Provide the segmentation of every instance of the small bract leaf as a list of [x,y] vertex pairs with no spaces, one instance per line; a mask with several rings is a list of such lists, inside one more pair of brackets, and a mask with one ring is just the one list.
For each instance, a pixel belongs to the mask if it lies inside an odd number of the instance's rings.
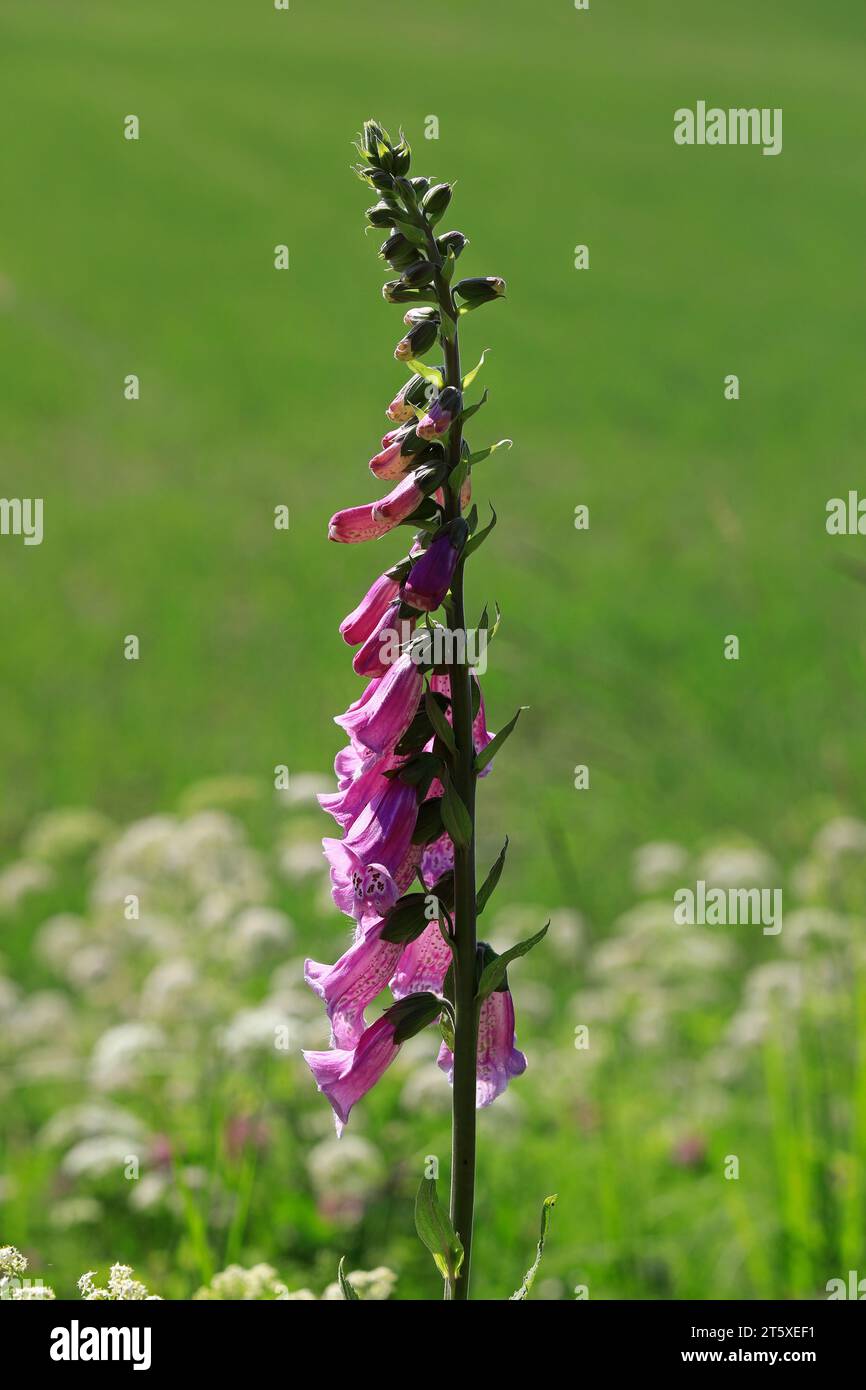
[[462,384],[464,390],[468,388],[476,378],[484,363],[486,356],[491,349],[485,348],[476,366],[472,369],[463,377]]
[[513,731],[521,713],[528,706],[521,706],[513,717],[476,756],[474,766],[476,773],[482,771],[491,761]]
[[415,1225],[419,1237],[431,1253],[437,1268],[444,1279],[454,1280],[462,1267],[464,1255],[462,1244],[454,1229],[448,1214],[439,1203],[435,1179],[423,1177],[419,1187],[415,1204]]
[[512,961],[526,954],[543,939],[549,929],[549,921],[538,933],[524,941],[513,946],[486,965],[479,981],[477,996],[481,1001],[498,988],[506,975],[507,969]]
[[358,1294],[348,1279],[344,1271],[345,1260],[345,1256],[341,1258],[338,1269],[338,1278],[340,1287],[344,1300],[349,1301],[360,1301]]
[[444,790],[441,805],[442,821],[453,842],[462,849],[470,843],[472,836],[472,822],[466,807],[450,777],[446,774],[443,782]]
[[509,842],[507,837],[497,859],[488,874],[476,897],[476,914],[480,915],[496,888],[503,869],[508,848]]
[[541,1216],[540,1233],[535,1260],[527,1272],[520,1287],[511,1297],[509,1301],[525,1301],[533,1284],[541,1262],[546,1238],[548,1231],[551,1211],[557,1200],[557,1193],[547,1197],[544,1201]]

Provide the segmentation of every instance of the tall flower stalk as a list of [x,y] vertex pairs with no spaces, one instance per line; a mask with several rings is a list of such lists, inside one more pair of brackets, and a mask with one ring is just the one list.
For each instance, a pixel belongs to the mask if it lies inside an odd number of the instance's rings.
[[[463,374],[458,327],[466,313],[504,296],[504,282],[496,276],[454,280],[456,263],[468,242],[462,232],[436,230],[452,199],[452,186],[410,174],[411,151],[403,135],[394,142],[376,121],[367,121],[358,143],[360,177],[379,197],[367,211],[368,224],[387,233],[379,257],[398,274],[382,288],[386,301],[405,306],[404,332],[393,354],[411,374],[385,410],[393,426],[368,464],[374,477],[393,484],[385,497],[339,511],[330,521],[329,538],[342,544],[379,539],[405,524],[415,532],[408,554],[378,576],[339,629],[346,642],[358,647],[352,668],[370,680],[361,696],[336,721],[350,739],[335,761],[338,791],[319,799],[342,829],[342,838],[324,840],[335,904],[356,921],[352,942],[333,967],[307,960],[306,980],[325,1003],[331,1025],[331,1049],[304,1054],[318,1085],[334,1109],[339,1135],[355,1103],[380,1079],[409,1037],[436,1023],[442,1035],[437,1062],[453,1086],[450,1210],[441,1210],[433,1177],[424,1177],[416,1205],[416,1226],[443,1276],[446,1299],[468,1298],[476,1174],[476,1109],[490,1104],[527,1065],[514,1037],[514,1010],[506,973],[509,962],[535,944],[546,931],[500,955],[477,938],[476,921],[497,884],[505,859],[505,846],[479,891],[475,874],[476,783],[517,722],[517,715],[495,736],[489,732],[474,658],[492,635],[485,610],[473,635],[466,626],[466,561],[492,531],[497,517],[481,528],[471,499],[472,469],[508,440],[471,452],[464,427],[487,397],[467,406],[464,396],[482,366]],[[369,1026],[364,1012],[387,985],[395,1001]],[[423,360],[438,346],[443,360],[437,367]],[[534,1267],[514,1297],[526,1297]]]

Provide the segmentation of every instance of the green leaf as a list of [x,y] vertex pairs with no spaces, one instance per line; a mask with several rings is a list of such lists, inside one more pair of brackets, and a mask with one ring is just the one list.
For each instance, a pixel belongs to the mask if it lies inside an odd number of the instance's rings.
[[549,929],[549,921],[537,934],[503,952],[483,969],[478,987],[477,996],[481,1001],[494,991],[505,977],[509,964],[514,960],[526,954],[543,939]]
[[483,351],[480,359],[474,368],[463,377],[462,382],[462,386],[464,391],[470,386],[477,376],[483,365],[487,354],[491,350],[487,348]]
[[425,694],[424,705],[425,711],[436,734],[452,756],[456,756],[457,750],[452,727],[438,702],[431,691],[427,690]]
[[417,1232],[424,1245],[428,1248],[443,1279],[453,1280],[457,1277],[462,1266],[464,1255],[462,1244],[456,1233],[447,1213],[441,1206],[438,1199],[435,1179],[423,1177],[419,1187],[415,1204],[415,1223]]
[[506,837],[503,847],[482,886],[478,891],[476,898],[476,915],[480,915],[495,890],[502,872],[504,865],[509,843],[508,837]]
[[474,416],[486,403],[489,396],[489,391],[485,389],[483,394],[479,401],[476,402],[462,411],[460,417],[461,426]]
[[491,503],[490,507],[492,514],[492,520],[486,527],[472,535],[465,547],[463,553],[464,559],[470,555],[473,551],[478,549],[483,542],[494,528],[497,523],[497,516]]
[[527,1272],[519,1289],[512,1295],[509,1301],[525,1301],[533,1284],[541,1262],[546,1238],[548,1232],[551,1211],[557,1200],[557,1193],[547,1197],[544,1201],[541,1214],[540,1233],[535,1260]]
[[338,1269],[338,1278],[343,1297],[347,1301],[360,1301],[358,1294],[348,1279],[344,1272],[345,1256],[341,1258]]
[[468,461],[470,467],[475,464],[481,462],[499,449],[504,447],[509,449],[513,446],[513,442],[510,438],[505,438],[474,453],[470,454]]
[[479,773],[490,763],[515,728],[521,713],[528,706],[521,706],[513,717],[476,756],[474,764],[475,773]]
[[445,828],[456,846],[463,848],[470,843],[472,836],[472,823],[468,812],[450,777],[446,773],[443,781],[444,793],[441,803],[442,820]]
[[427,915],[429,900],[436,895],[425,893],[404,894],[386,913],[384,926],[381,933],[381,939],[393,943],[407,944],[417,939],[436,918]]
[[422,361],[417,359],[408,359],[405,364],[412,373],[422,376],[425,380],[432,382],[439,390],[443,386],[444,380],[440,371],[426,364]]
[[443,820],[441,808],[442,798],[431,798],[424,802],[419,807],[415,830],[412,836],[412,844],[427,844],[439,837],[443,831]]

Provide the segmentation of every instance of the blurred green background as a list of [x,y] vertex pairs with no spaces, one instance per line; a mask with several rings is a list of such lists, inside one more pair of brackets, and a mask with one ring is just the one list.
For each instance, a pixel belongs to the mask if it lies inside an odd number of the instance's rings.
[[[391,358],[401,314],[381,300],[375,234],[363,236],[364,190],[350,173],[352,138],[367,115],[407,131],[416,170],[458,182],[447,222],[471,237],[460,271],[505,276],[509,299],[466,320],[466,362],[493,348],[483,374],[491,400],[472,431],[474,448],[507,434],[516,444],[476,470],[475,500],[497,506],[498,532],[472,567],[470,608],[498,599],[504,614],[484,688],[494,729],[521,703],[532,707],[481,799],[480,844],[489,858],[508,832],[513,849],[500,900],[581,912],[589,950],[634,899],[630,856],[646,841],[675,840],[698,854],[718,835],[744,837],[792,866],[828,817],[863,811],[864,593],[843,570],[863,542],[826,536],[825,502],[859,484],[864,419],[862,234],[864,25],[857,2],[605,3],[440,3],[433,13],[394,4],[195,0],[132,5],[5,0],[0,28],[6,136],[0,144],[0,335],[4,404],[0,424],[0,494],[45,498],[45,543],[0,538],[2,839],[9,860],[33,815],[66,805],[95,807],[117,823],[175,808],[189,785],[217,775],[251,777],[267,800],[275,764],[326,771],[340,742],[329,719],[359,693],[336,626],[396,549],[328,545],[327,516],[376,495],[366,468],[403,370]],[[738,1285],[738,1263],[654,1285],[614,1224],[593,1237],[609,1295],[811,1291],[825,1267],[801,1226],[811,1187],[775,1191],[781,1263]],[[522,1216],[491,1248],[530,1253],[538,1201],[582,1165],[582,1137],[535,1098],[509,1187]],[[674,146],[673,110],[696,103],[784,108],[784,153]],[[581,1280],[584,1207],[599,1195],[576,1179],[573,1204],[557,1208],[563,1288]],[[44,913],[36,900],[0,946],[10,978],[41,984],[27,947]],[[550,1026],[569,1044],[573,997],[589,966],[567,970],[547,964]],[[748,967],[774,954],[773,938],[740,943],[723,989],[738,990]],[[853,1023],[843,1066],[811,1094],[860,1085]],[[719,1232],[719,1262],[748,1240],[749,1220]],[[277,1265],[305,1260],[284,1231],[278,1249],[254,1248]],[[857,1249],[860,1206],[847,1188],[845,1251]],[[611,1111],[620,1146],[637,1123],[625,1099]],[[54,910],[79,909],[80,887],[55,888]],[[403,1296],[422,1296],[432,1282],[423,1263]],[[484,1181],[510,1190],[489,1150]],[[140,116],[140,141],[121,138],[126,114]],[[273,530],[273,508],[291,507],[289,533]],[[141,660],[123,660],[125,634],[139,635]],[[590,765],[591,790],[573,790],[577,763]],[[300,954],[312,948],[290,892]],[[141,400],[123,399],[126,374],[140,375]],[[740,637],[740,661],[722,659],[726,634]],[[290,270],[274,271],[275,244],[290,246]],[[723,399],[726,374],[740,376],[741,400]],[[576,504],[590,506],[590,530],[573,529]],[[573,269],[576,244],[589,245],[590,270]],[[656,1202],[684,1177],[662,1170]],[[385,1257],[381,1231],[356,1252]],[[263,812],[249,832],[263,844],[271,832]],[[438,116],[439,140],[424,140],[426,116]],[[806,1243],[815,1267],[789,1264]],[[652,1074],[663,1110],[665,1066]],[[21,1203],[19,1237],[34,1236]],[[329,959],[324,924],[314,953]],[[860,1162],[846,1129],[845,1161]]]

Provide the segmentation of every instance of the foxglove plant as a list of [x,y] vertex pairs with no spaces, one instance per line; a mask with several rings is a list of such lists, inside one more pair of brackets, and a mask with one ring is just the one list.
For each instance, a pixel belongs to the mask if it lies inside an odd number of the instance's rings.
[[[437,1061],[454,1087],[450,1214],[440,1210],[433,1180],[423,1179],[416,1204],[416,1226],[443,1276],[447,1299],[468,1298],[475,1183],[476,1109],[490,1104],[527,1065],[515,1042],[515,1014],[505,969],[535,944],[547,929],[501,955],[477,939],[476,922],[503,872],[507,842],[482,887],[475,890],[476,783],[517,723],[517,715],[495,736],[488,731],[479,681],[469,662],[464,593],[466,562],[493,529],[497,516],[479,530],[477,509],[470,505],[472,469],[507,440],[472,453],[463,429],[487,397],[467,406],[465,396],[481,366],[462,374],[458,324],[466,314],[505,295],[505,282],[496,276],[454,280],[456,263],[468,241],[461,232],[435,230],[452,200],[452,185],[410,175],[410,150],[404,136],[393,142],[378,123],[368,120],[358,143],[360,178],[379,195],[366,220],[386,233],[379,256],[398,273],[382,289],[387,302],[406,306],[404,332],[393,353],[411,374],[385,409],[392,425],[368,465],[375,479],[392,484],[386,497],[339,511],[330,521],[329,538],[341,544],[375,540],[406,524],[416,533],[408,554],[374,579],[368,592],[339,627],[345,642],[358,648],[352,668],[369,681],[363,693],[336,721],[350,741],[334,760],[338,791],[319,799],[341,828],[342,837],[323,840],[335,904],[356,922],[352,944],[333,966],[307,961],[305,979],[325,1003],[331,1027],[331,1048],[303,1054],[321,1091],[331,1103],[340,1135],[352,1109],[389,1068],[405,1040],[438,1021],[442,1036]],[[364,1012],[387,986],[395,1001],[370,1025]],[[443,364],[431,367],[423,359],[439,345]],[[485,609],[478,626],[485,644],[490,633]],[[538,1261],[516,1295],[525,1298]],[[539,1256],[551,1200],[544,1207]],[[416,877],[422,891],[409,892]]]

